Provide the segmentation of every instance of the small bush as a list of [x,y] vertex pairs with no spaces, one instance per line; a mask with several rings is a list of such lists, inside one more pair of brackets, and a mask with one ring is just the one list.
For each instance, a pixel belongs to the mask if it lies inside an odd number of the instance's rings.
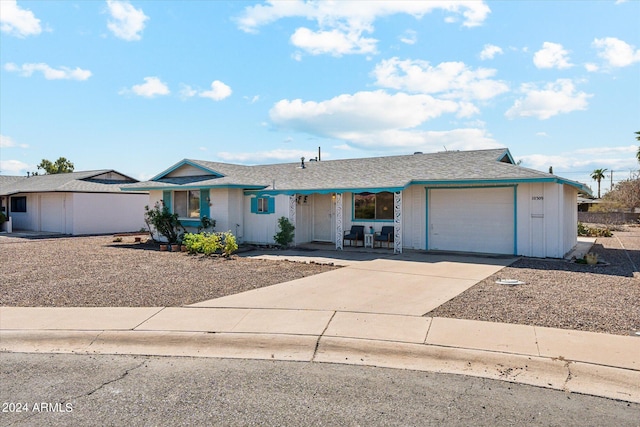
[[219,233],[206,233],[187,233],[184,235],[183,244],[186,246],[189,253],[194,254],[200,253],[206,255],[211,255],[218,252],[222,252],[225,257],[229,257],[234,252],[238,249],[238,247],[235,236],[231,232]]
[[238,245],[235,236],[229,231],[222,234],[222,242],[223,240],[222,247],[223,253],[225,257],[229,257],[238,249]]
[[283,216],[278,219],[279,232],[273,237],[276,243],[280,246],[284,248],[288,247],[292,243],[294,239],[294,233],[295,227],[287,218]]
[[578,230],[578,236],[589,237],[612,237],[612,231],[607,227],[603,228],[595,227],[589,227],[578,221],[577,232]]

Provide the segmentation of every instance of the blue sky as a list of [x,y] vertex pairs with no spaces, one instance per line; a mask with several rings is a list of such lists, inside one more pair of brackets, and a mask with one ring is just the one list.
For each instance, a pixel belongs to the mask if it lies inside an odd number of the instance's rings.
[[316,156],[322,146],[322,160],[441,151],[507,147],[524,166],[553,173],[597,187],[588,174],[598,167],[614,170],[614,183],[637,169],[635,131],[640,131],[640,1],[345,1],[333,2],[149,1],[0,1],[0,174],[21,175],[34,170],[41,159],[69,158],[78,170],[115,169],[138,179],[147,179],[184,158],[251,164],[287,162]]

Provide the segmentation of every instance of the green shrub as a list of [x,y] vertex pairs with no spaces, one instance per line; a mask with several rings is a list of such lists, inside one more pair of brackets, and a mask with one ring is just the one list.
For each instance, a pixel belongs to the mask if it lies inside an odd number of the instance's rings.
[[183,239],[183,243],[187,248],[188,252],[192,254],[201,253],[204,241],[204,235],[199,233],[198,234],[194,233],[186,233]]
[[279,232],[273,237],[276,243],[280,246],[284,248],[288,247],[292,243],[294,239],[294,233],[295,227],[287,218],[283,216],[278,219]]
[[238,249],[238,247],[235,236],[231,232],[219,233],[203,233],[187,233],[184,235],[183,244],[186,246],[189,253],[194,254],[200,253],[207,255],[211,255],[218,252],[222,252],[225,257],[229,257],[234,252]]
[[222,241],[223,239],[222,247],[223,253],[225,257],[230,257],[232,253],[236,251],[238,247],[235,236],[229,231],[222,234]]
[[[185,231],[185,230],[179,222],[177,213],[170,213],[168,207],[162,202],[156,202],[153,208],[149,208],[149,206],[145,206],[145,210],[144,219],[151,234],[154,229],[159,235],[160,235],[165,237],[170,244],[176,244],[181,236],[181,233]],[[152,233],[152,238],[154,237]]]
[[578,236],[589,237],[612,237],[612,231],[608,228],[589,227],[580,222],[579,221],[577,227]]

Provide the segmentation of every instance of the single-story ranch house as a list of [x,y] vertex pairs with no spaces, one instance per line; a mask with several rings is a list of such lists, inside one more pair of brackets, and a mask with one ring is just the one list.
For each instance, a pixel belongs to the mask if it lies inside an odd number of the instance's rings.
[[144,225],[144,207],[148,202],[148,194],[128,191],[125,186],[139,182],[114,170],[97,170],[46,175],[18,176],[0,176],[0,196],[2,212],[11,218],[11,226],[14,232],[19,230],[42,232],[49,232],[76,235],[139,231]]
[[197,160],[184,159],[146,182],[131,185],[127,190],[149,191],[149,206],[161,201],[180,216],[183,225],[196,227],[204,215],[217,221],[216,230],[233,232],[242,243],[271,244],[278,229],[278,218],[285,216],[295,225],[295,244],[317,241],[335,243],[336,250],[355,242],[342,239],[355,224],[376,232],[393,230],[390,247],[399,252],[406,248],[411,249],[507,254],[540,257],[562,257],[577,244],[577,197],[579,192],[589,194],[589,190],[582,184],[553,175],[517,166],[507,148],[471,151],[451,151],[436,153],[324,161],[248,166]]

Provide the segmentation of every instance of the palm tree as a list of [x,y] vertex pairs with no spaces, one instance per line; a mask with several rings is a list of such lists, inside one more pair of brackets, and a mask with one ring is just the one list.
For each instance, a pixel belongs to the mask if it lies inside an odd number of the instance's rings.
[[[636,155],[636,157],[639,163],[640,163],[640,147],[639,145]],[[637,135],[636,138],[639,142],[640,140],[640,131],[634,133]]]
[[609,169],[604,168],[606,169],[596,169],[592,172],[591,177],[593,180],[597,181],[598,187],[598,198],[601,198],[601,180],[606,177],[605,176],[605,172]]

